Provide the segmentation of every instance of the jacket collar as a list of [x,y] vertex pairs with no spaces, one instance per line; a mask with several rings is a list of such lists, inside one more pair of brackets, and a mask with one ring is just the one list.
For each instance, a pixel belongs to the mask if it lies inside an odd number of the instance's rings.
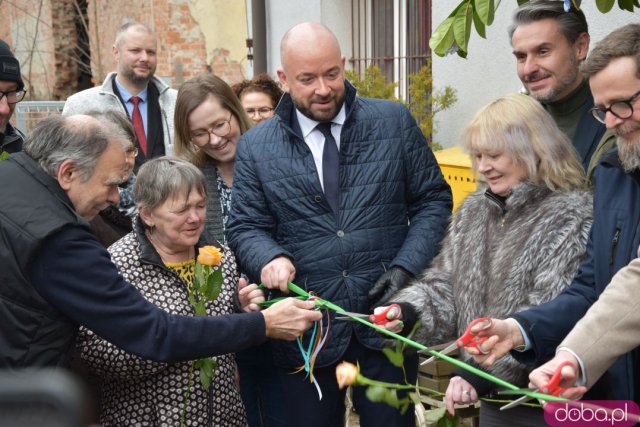
[[[139,245],[140,251],[140,260],[142,263],[155,265],[164,268],[166,268],[159,254],[151,242],[147,237],[145,231],[142,221],[138,214],[133,221],[133,233]],[[198,254],[197,248],[206,244],[202,236],[197,244],[195,253]]]
[[[115,72],[110,72],[105,79],[101,87],[102,92],[106,92],[111,94],[115,93],[113,89],[115,77],[117,73]],[[149,83],[153,83],[158,90],[159,93],[162,94],[170,88],[166,83],[157,77],[153,76]]]
[[164,265],[160,256],[146,235],[140,216],[138,214],[133,221],[133,233],[139,245],[140,251],[140,261],[143,263],[156,265],[164,268]]
[[[291,97],[289,93],[285,93],[278,104],[275,112],[279,119],[290,128],[302,139],[303,139],[296,116],[296,110]],[[346,114],[345,125],[347,124],[350,114],[355,108],[356,103],[355,102],[357,92],[355,88],[347,79],[344,80],[345,88],[345,92]]]
[[14,161],[18,166],[22,168],[37,181],[42,185],[55,197],[72,212],[80,222],[88,226],[88,222],[76,212],[74,207],[66,192],[60,186],[56,179],[51,176],[42,169],[36,161],[23,152],[19,152],[11,155],[7,161]]
[[548,187],[530,182],[523,182],[513,187],[509,196],[503,197],[491,192],[490,188],[486,188],[484,195],[490,204],[500,209],[503,215],[512,210],[520,208],[537,199],[547,196],[551,191]]
[[617,147],[605,155],[601,158],[600,163],[604,167],[621,169],[625,173],[631,175],[636,181],[636,182],[640,183],[640,170],[636,169],[631,172],[627,172],[625,171],[618,154],[619,152]]
[[0,134],[0,152],[5,151],[12,153],[18,152],[22,150],[22,145],[24,138],[24,134],[17,129],[13,127],[10,123],[6,123],[6,128],[4,134]]

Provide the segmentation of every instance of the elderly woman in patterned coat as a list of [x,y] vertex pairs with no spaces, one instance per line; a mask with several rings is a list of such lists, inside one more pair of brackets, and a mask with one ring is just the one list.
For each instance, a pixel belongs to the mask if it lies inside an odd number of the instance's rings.
[[[110,247],[109,251],[121,274],[149,300],[170,313],[190,316],[194,315],[194,310],[188,299],[188,289],[194,279],[196,247],[204,228],[207,194],[204,176],[195,165],[177,158],[163,157],[151,160],[140,168],[134,192],[139,212],[133,231]],[[105,426],[151,426],[180,425],[184,410],[185,426],[243,426],[247,425],[245,413],[236,384],[236,365],[232,353],[214,357],[217,364],[211,385],[207,391],[200,384],[198,368],[194,369],[192,362],[165,364],[148,361],[122,351],[88,330],[82,329],[78,343],[82,358],[103,380],[100,421]],[[248,311],[259,309],[256,303],[264,299],[260,290],[238,278],[234,255],[226,249],[222,259],[223,285],[219,296],[207,305],[207,315],[228,315],[241,309]]]
[[[483,316],[503,318],[514,312],[549,301],[569,285],[586,251],[586,242],[592,222],[592,196],[584,187],[584,174],[574,149],[546,111],[532,98],[519,94],[511,94],[495,100],[478,112],[467,128],[465,144],[472,158],[472,165],[480,176],[479,190],[467,197],[454,215],[441,249],[429,268],[408,287],[394,295],[389,301],[400,303],[405,329],[419,319],[422,325],[413,337],[429,346],[450,341],[461,335],[473,319]],[[482,401],[480,413],[480,425],[512,426],[533,425],[546,426],[542,410],[521,405],[507,411],[500,412],[498,404]],[[495,384],[461,370],[451,380],[444,399],[451,414],[455,404],[466,404],[477,401],[480,396],[490,396],[496,391]],[[522,387],[527,387],[529,369],[509,356],[489,369],[490,373]],[[400,325],[395,321],[387,327],[397,331]]]

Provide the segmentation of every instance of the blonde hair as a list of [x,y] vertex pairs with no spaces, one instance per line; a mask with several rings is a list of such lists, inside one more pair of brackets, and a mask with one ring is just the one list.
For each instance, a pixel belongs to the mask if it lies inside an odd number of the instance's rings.
[[465,149],[471,154],[473,171],[477,172],[476,153],[504,153],[510,157],[514,163],[525,167],[529,181],[539,184],[543,184],[551,190],[572,190],[586,187],[585,174],[576,151],[565,134],[557,126],[553,119],[536,100],[526,95],[513,93],[503,96],[483,107],[474,117],[465,130]]

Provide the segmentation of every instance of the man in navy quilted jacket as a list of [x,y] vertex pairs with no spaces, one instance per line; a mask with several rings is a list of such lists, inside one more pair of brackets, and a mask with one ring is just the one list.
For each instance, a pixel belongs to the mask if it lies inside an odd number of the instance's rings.
[[[445,231],[452,205],[451,192],[422,133],[406,107],[396,102],[358,97],[354,88],[344,78],[345,59],[336,38],[327,27],[315,23],[302,23],[288,30],[281,43],[281,64],[277,74],[286,93],[277,108],[275,117],[260,124],[242,136],[238,147],[232,207],[227,236],[244,271],[277,293],[286,290],[290,280],[349,311],[368,313],[424,269],[435,255]],[[335,377],[335,365],[343,360],[358,361],[363,375],[380,380],[404,383],[405,378],[401,369],[392,366],[381,351],[384,342],[382,335],[358,323],[334,321],[332,313],[322,321],[330,324],[329,340],[315,362],[314,378],[322,393],[322,399],[304,371],[291,375],[304,362],[297,345],[279,341],[273,342],[274,358],[284,382],[288,408],[285,416],[289,425],[326,426],[343,425],[345,390],[339,391]],[[385,404],[368,402],[362,388],[355,388],[353,400],[363,426],[414,426],[412,409],[402,414]],[[406,358],[407,381],[415,381],[417,362],[415,356]],[[305,349],[311,337],[308,333],[303,340]]]

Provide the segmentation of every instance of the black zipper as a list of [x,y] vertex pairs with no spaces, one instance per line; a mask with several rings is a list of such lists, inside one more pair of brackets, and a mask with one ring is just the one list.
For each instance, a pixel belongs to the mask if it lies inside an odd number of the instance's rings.
[[611,246],[610,258],[609,259],[610,276],[613,276],[614,272],[613,270],[616,253],[621,231],[619,228],[616,228],[612,241]]

